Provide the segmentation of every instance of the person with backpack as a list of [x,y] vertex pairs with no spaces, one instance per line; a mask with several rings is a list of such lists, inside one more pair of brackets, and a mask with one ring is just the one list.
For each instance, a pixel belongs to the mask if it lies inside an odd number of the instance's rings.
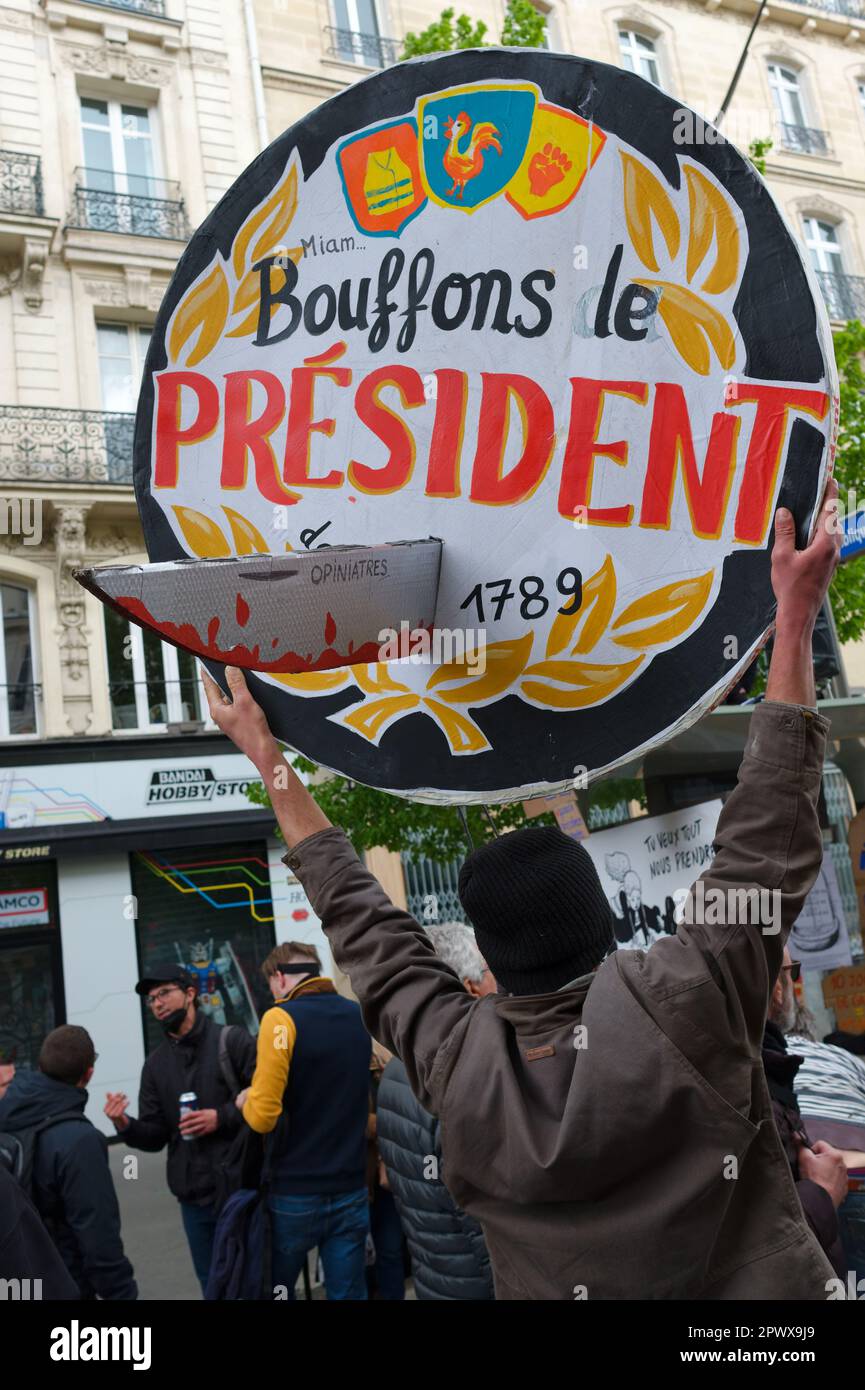
[[49,1033],[41,1046],[37,1072],[18,1070],[0,1104],[0,1164],[9,1170],[26,1196],[30,1196],[83,1300],[133,1301],[139,1296],[132,1266],[124,1252],[120,1231],[120,1213],[108,1160],[106,1139],[84,1115],[88,1083],[92,1077],[97,1053],[86,1029],[65,1024]]
[[[194,1267],[203,1292],[206,1287],[211,1263],[221,1181],[221,1168],[244,1121],[234,1099],[249,1083],[255,1068],[255,1042],[244,1027],[217,1025],[198,1006],[197,982],[183,967],[173,965],[151,969],[135,986],[165,1033],[165,1040],[146,1058],[141,1076],[137,1118],[127,1115],[128,1099],[123,1093],[108,1093],[104,1110],[129,1147],[157,1153],[167,1146],[167,1183],[178,1201]],[[181,1096],[195,1093],[195,1103],[181,1116]]]

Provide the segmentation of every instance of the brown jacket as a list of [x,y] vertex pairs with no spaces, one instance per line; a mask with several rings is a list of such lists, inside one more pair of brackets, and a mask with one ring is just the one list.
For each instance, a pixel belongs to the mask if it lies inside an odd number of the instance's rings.
[[784,941],[816,876],[823,851],[816,809],[828,725],[822,716],[770,701],[756,708],[738,782],[719,819],[714,860],[702,879],[707,890],[755,886],[780,892],[782,931],[765,935],[760,925],[685,925],[647,951],[619,951],[595,972],[561,992],[537,996],[488,996],[475,1002],[437,956],[417,921],[393,905],[338,829],[322,830],[294,847],[285,860],[305,886],[341,968],[349,974],[369,1031],[401,1057],[418,1102],[440,1118],[448,1187],[457,1203],[481,1223],[490,1249],[497,1299],[825,1299],[834,1272],[806,1223],[773,1117],[760,1055],[769,991],[780,966]]

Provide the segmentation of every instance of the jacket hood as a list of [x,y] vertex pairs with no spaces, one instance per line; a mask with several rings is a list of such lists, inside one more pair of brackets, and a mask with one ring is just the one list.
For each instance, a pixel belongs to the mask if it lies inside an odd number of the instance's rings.
[[0,1102],[0,1127],[12,1130],[29,1128],[54,1115],[78,1111],[83,1112],[87,1102],[87,1091],[56,1080],[37,1071],[22,1071],[18,1070],[4,1097]]

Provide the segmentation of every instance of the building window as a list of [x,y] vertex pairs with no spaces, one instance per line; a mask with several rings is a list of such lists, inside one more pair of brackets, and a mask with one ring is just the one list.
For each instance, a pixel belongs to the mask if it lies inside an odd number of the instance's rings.
[[0,621],[2,625],[2,641],[0,645],[0,737],[7,738],[38,734],[37,686],[34,646],[32,639],[33,617],[33,604],[31,591],[22,586],[0,581]]
[[806,244],[813,268],[818,272],[839,275],[844,273],[842,248],[838,238],[836,227],[832,224],[810,216],[804,218]]
[[772,62],[768,66],[769,81],[776,113],[782,146],[794,153],[819,154],[829,154],[829,148],[826,133],[814,127],[810,122],[805,95],[799,73],[794,69]]
[[164,731],[167,724],[202,720],[206,707],[195,658],[189,653],[162,642],[155,633],[140,628],[112,609],[105,608],[105,619],[112,726],[115,730]]
[[860,79],[857,83],[857,87],[858,95],[863,112],[865,115],[865,79]]
[[862,281],[846,272],[843,250],[836,225],[813,216],[805,216],[803,220],[806,246],[811,264],[816,274],[830,319],[843,322],[861,318],[865,312],[865,298]]
[[625,28],[619,28],[619,41],[622,63],[624,67],[660,87],[658,57],[655,42],[639,32]]
[[135,412],[146,355],[152,331],[149,327],[111,323],[97,323],[97,334],[103,409],[113,412]]
[[390,59],[383,54],[382,41],[374,0],[333,0],[333,9],[335,21],[334,40],[334,54],[343,60],[356,62],[366,66],[384,66]]
[[153,114],[149,108],[134,104],[82,96],[80,100],[84,162],[89,176],[88,186],[95,190],[154,198],[159,196],[157,177],[157,154],[153,128]]

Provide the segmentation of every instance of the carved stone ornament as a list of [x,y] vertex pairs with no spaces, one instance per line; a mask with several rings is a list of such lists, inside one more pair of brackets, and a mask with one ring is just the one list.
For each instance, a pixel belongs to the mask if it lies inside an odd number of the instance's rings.
[[818,194],[813,194],[797,198],[792,205],[801,213],[822,215],[835,222],[843,222],[849,215],[844,208]]
[[22,274],[22,267],[18,257],[8,255],[0,257],[0,297],[10,293],[13,287],[20,281]]
[[164,86],[171,82],[175,69],[175,63],[156,61],[149,59],[129,57],[127,64],[127,76],[129,80],[136,81],[149,86]]
[[131,307],[146,308],[148,304],[150,284],[150,268],[136,268],[125,266],[124,273],[126,294],[128,303]]
[[86,293],[99,305],[124,308],[129,307],[129,303],[126,282],[118,280],[105,278],[96,279],[88,278],[82,282]]
[[24,252],[23,285],[25,303],[30,312],[38,312],[41,307],[43,298],[43,282],[49,247],[47,241],[40,239],[26,238]]
[[54,533],[56,560],[56,581],[60,627],[59,644],[61,667],[71,681],[81,681],[88,667],[87,640],[82,630],[86,613],[83,593],[72,573],[83,566],[86,547],[86,519],[89,507],[71,506],[58,509]]
[[88,73],[96,73],[104,75],[108,73],[108,57],[106,48],[101,45],[74,44],[61,41],[56,44],[63,63],[77,71]]

